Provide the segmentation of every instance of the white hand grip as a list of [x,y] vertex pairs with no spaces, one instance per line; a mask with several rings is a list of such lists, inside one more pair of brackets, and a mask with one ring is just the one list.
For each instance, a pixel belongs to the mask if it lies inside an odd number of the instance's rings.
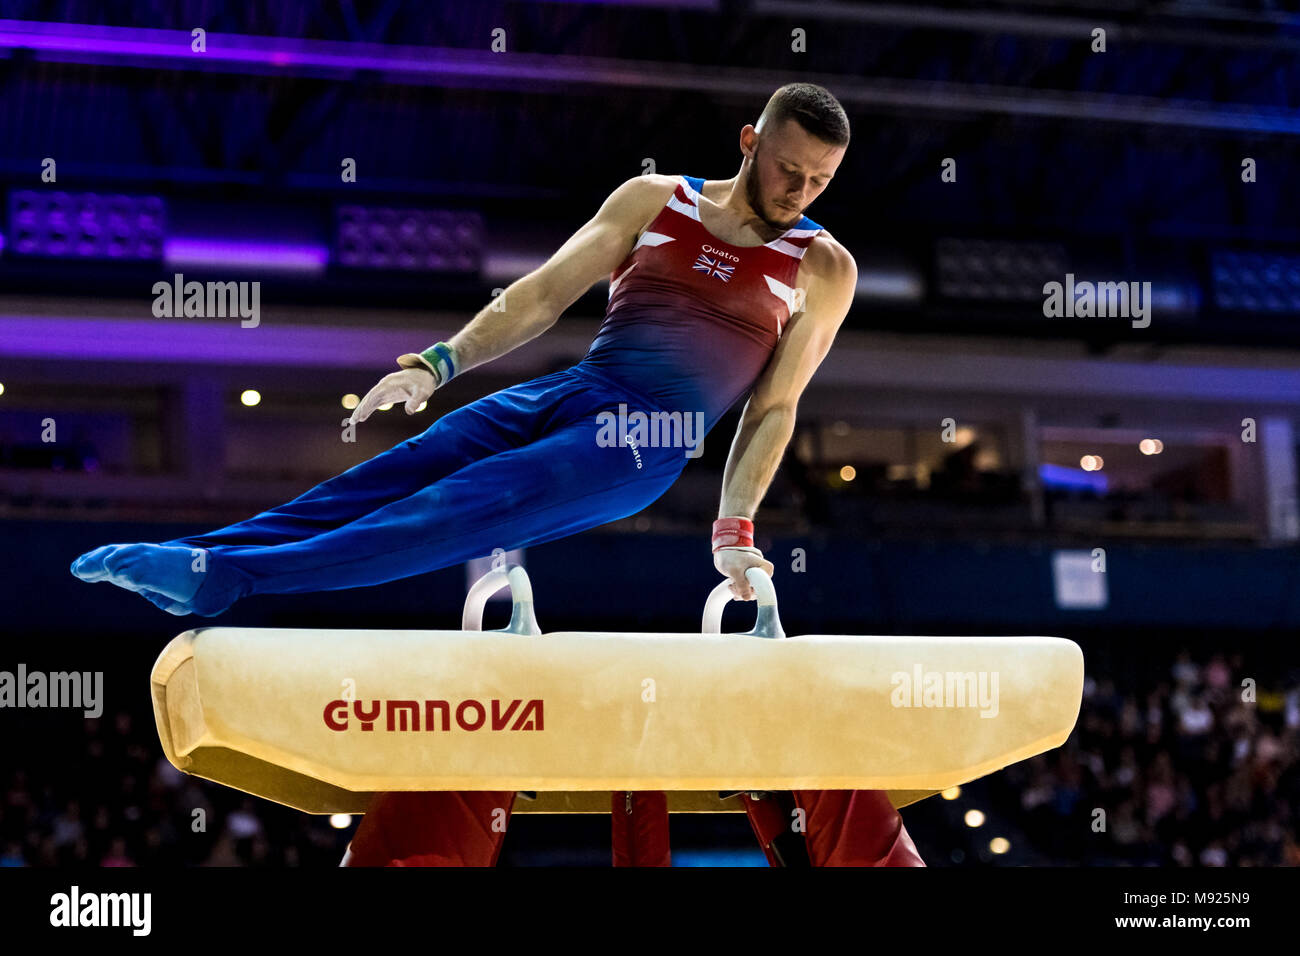
[[531,585],[525,570],[519,565],[512,564],[490,570],[471,586],[465,602],[462,619],[462,631],[481,631],[483,615],[487,600],[503,586],[509,586],[513,603],[511,622],[508,626],[496,631],[524,635],[541,635],[541,630],[535,618]]
[[[752,567],[745,570],[746,578],[757,593],[757,617],[755,627],[744,635],[768,638],[782,638],[786,636],[779,619],[775,589],[770,578],[761,568]],[[720,634],[722,613],[727,602],[733,599],[730,580],[725,580],[716,586],[706,600],[702,623],[702,634]]]

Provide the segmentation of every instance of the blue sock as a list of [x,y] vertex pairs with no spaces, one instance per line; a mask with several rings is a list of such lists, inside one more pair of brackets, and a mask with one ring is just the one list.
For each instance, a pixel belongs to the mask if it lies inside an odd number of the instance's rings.
[[[85,581],[105,581],[135,592],[151,591],[175,602],[185,603],[195,595],[204,580],[204,573],[193,570],[194,550],[188,547],[147,544],[107,545],[88,552],[77,559],[71,568],[73,574]],[[169,608],[156,601],[165,611]]]
[[137,592],[155,605],[173,615],[184,616],[193,613],[187,604],[175,601],[154,591],[144,590]]

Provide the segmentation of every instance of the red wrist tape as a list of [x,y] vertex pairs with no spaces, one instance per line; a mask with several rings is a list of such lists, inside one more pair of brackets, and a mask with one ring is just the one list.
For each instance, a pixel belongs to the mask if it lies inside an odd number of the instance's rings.
[[715,553],[719,548],[739,546],[744,547],[753,547],[753,522],[749,519],[738,517],[718,518],[713,524],[712,541],[712,549]]

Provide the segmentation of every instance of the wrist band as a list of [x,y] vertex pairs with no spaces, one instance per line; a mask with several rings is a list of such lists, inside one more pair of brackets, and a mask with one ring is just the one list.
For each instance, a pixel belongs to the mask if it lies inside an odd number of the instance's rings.
[[712,543],[712,548],[714,552],[724,547],[754,547],[752,520],[741,517],[726,517],[715,520],[713,524]]
[[441,387],[458,373],[457,363],[458,357],[455,348],[444,342],[439,342],[420,353],[408,353],[398,357],[397,364],[404,368],[423,368],[431,372],[435,377],[436,387]]
[[450,381],[457,374],[455,350],[447,342],[437,342],[419,354],[438,374],[443,384]]

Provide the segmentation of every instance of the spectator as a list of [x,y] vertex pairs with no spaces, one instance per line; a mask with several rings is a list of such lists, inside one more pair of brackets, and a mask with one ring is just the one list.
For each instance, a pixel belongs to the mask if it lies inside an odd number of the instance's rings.
[[5,868],[26,867],[28,864],[24,858],[20,844],[13,841],[6,842],[4,853],[0,855],[0,868]]
[[101,867],[134,867],[135,863],[127,855],[125,839],[116,836],[112,842],[109,852],[101,861]]

